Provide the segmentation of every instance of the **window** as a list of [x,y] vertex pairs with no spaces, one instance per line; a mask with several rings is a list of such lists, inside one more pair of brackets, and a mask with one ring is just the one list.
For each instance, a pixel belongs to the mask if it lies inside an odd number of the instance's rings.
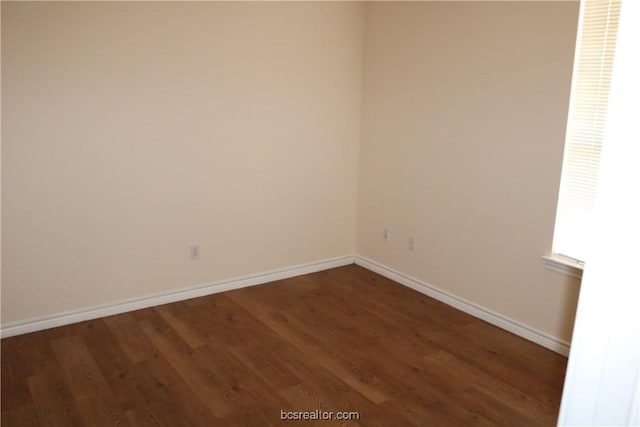
[[586,257],[587,243],[592,215],[594,199],[598,181],[599,164],[606,119],[611,78],[621,0],[582,0],[575,59],[560,188],[553,243],[553,256],[574,260],[576,264],[583,263]]

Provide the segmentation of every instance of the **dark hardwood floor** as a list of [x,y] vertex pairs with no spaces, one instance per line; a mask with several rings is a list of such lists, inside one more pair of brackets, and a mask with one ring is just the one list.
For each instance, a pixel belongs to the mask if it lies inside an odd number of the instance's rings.
[[[268,284],[104,318],[2,340],[1,415],[2,426],[275,426],[279,425],[328,426],[550,426],[555,425],[566,366],[566,358],[359,267],[353,265]],[[358,412],[359,420],[281,420],[281,411]]]

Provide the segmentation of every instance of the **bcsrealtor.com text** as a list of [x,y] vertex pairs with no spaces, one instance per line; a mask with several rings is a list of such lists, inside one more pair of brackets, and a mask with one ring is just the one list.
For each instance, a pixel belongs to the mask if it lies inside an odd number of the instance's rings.
[[324,411],[319,410],[311,411],[290,411],[280,410],[280,420],[357,420],[361,418],[359,412],[353,411],[342,412]]

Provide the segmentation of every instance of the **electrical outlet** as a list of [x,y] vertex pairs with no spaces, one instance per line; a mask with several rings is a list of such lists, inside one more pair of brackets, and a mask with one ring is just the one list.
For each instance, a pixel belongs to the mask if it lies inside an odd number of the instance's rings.
[[415,237],[413,236],[409,236],[408,239],[408,250],[410,251],[414,251],[415,249]]
[[389,230],[385,228],[382,231],[382,238],[384,241],[388,241],[389,239]]
[[199,259],[200,255],[200,246],[197,244],[195,244],[190,246],[190,258],[194,260],[197,259]]

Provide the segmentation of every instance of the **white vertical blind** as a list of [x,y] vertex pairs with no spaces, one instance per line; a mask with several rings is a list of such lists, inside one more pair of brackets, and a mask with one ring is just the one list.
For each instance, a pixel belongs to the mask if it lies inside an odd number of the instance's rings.
[[553,250],[554,254],[566,256],[581,261],[585,261],[588,234],[591,224],[594,200],[597,186],[603,137],[605,128],[621,0],[583,0],[581,4],[580,19],[572,85],[558,206],[554,235]]

